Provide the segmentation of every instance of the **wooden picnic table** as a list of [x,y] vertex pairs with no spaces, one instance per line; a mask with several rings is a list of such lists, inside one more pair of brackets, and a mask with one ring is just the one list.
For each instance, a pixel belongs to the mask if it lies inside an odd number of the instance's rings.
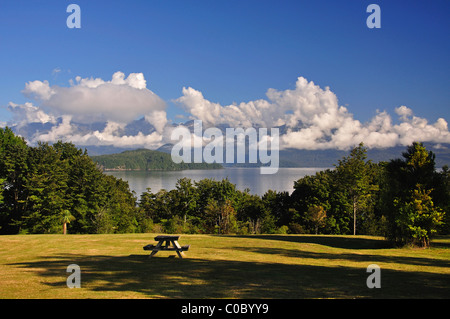
[[[190,245],[181,246],[178,242],[178,240],[180,236],[164,235],[159,235],[154,238],[154,240],[159,242],[156,245],[150,244],[143,247],[144,250],[151,250],[152,252],[149,257],[150,258],[154,256],[158,251],[176,251],[179,257],[182,258],[185,256],[183,252],[188,250],[190,246]],[[165,241],[165,246],[164,244]]]

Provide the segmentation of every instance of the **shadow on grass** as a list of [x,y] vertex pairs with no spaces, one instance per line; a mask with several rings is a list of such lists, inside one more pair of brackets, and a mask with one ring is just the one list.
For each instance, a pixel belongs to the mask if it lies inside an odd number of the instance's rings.
[[387,241],[379,239],[374,238],[370,238],[335,236],[311,235],[232,235],[232,237],[253,238],[259,239],[274,240],[293,242],[300,243],[307,243],[318,244],[336,248],[349,249],[379,249],[390,248],[392,247]]
[[313,266],[224,260],[186,259],[159,257],[149,259],[147,255],[113,256],[98,255],[92,256],[69,254],[54,256],[36,261],[8,264],[28,269],[35,269],[39,276],[45,277],[43,281],[48,286],[61,288],[66,286],[67,266],[74,263],[81,267],[81,288],[89,291],[102,292],[114,291],[123,292],[123,297],[127,297],[128,292],[142,293],[142,297],[165,298],[346,298],[449,298],[450,276],[423,272],[405,272],[382,269],[381,289],[369,289],[366,285],[368,274],[365,268]]
[[436,238],[433,238],[430,246],[435,248],[439,248],[450,249],[450,236],[448,235],[443,235],[439,236],[436,236]]
[[387,256],[371,254],[347,253],[326,253],[306,251],[291,249],[278,248],[260,247],[253,247],[244,246],[240,247],[229,247],[229,249],[266,254],[285,256],[285,257],[302,258],[324,259],[333,260],[347,260],[353,262],[366,262],[368,265],[374,263],[387,263],[406,264],[420,266],[442,267],[446,269],[450,267],[450,260],[414,257],[394,256]]

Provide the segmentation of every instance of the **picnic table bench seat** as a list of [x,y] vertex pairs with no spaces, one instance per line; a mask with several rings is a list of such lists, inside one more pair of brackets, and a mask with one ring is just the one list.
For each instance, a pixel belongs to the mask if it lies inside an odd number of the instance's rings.
[[168,246],[170,247],[164,246],[162,246],[158,248],[157,249],[156,245],[155,245],[150,244],[143,247],[144,250],[153,250],[155,249],[169,251],[177,251],[175,250],[188,251],[190,246],[191,245],[187,245],[181,246],[181,249],[179,249],[176,247]]

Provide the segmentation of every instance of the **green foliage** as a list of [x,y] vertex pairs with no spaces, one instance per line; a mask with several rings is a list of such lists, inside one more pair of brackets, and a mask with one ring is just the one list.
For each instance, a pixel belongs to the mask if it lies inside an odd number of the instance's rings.
[[431,191],[422,189],[420,186],[413,190],[409,200],[405,202],[400,199],[396,199],[394,203],[398,210],[398,216],[396,220],[396,224],[404,235],[403,240],[407,243],[426,247],[429,246],[431,237],[437,232],[438,226],[442,225],[444,215],[443,211],[439,207],[435,207],[430,195]]
[[428,152],[421,143],[414,143],[402,154],[404,159],[391,160],[386,166],[386,183],[383,189],[384,209],[386,210],[387,228],[386,237],[394,243],[402,245],[411,243],[428,246],[432,235],[438,232],[439,228],[443,223],[446,209],[448,210],[449,190],[446,184],[446,170],[439,174],[435,169],[435,156],[432,152]]
[[[290,220],[291,228],[295,233],[304,232],[309,233],[315,231],[315,227],[311,223],[307,215],[310,207],[321,207],[328,212],[329,218],[325,219],[326,224],[328,219],[335,215],[331,204],[333,199],[334,189],[333,181],[335,178],[335,172],[330,170],[324,170],[326,171],[321,171],[312,176],[306,176],[294,182],[294,191],[291,196],[292,206],[292,219]],[[334,232],[332,229],[328,231]]]
[[138,212],[134,195],[130,192],[128,183],[102,173],[86,153],[76,148],[73,144],[58,142],[53,145],[46,143],[39,143],[34,147],[27,146],[24,140],[16,136],[9,128],[0,129],[0,174],[2,199],[0,203],[0,233],[58,233],[65,232],[69,221],[71,233],[130,232],[140,231],[137,222]]
[[3,129],[0,127],[0,179],[2,179],[2,195],[3,199],[0,205],[0,231],[3,233],[16,233],[20,231],[20,227],[17,222],[22,218],[23,212],[27,195],[25,187],[26,179],[28,172],[28,165],[27,161],[28,155],[28,148],[23,138],[17,136],[7,127]]
[[308,210],[306,215],[306,219],[313,225],[315,232],[315,234],[318,234],[318,230],[320,226],[321,227],[325,226],[326,212],[322,206],[310,206]]
[[[126,181],[104,174],[87,154],[70,143],[58,142],[52,145],[41,143],[31,148],[8,128],[0,129],[0,234],[32,233],[99,233],[152,232],[185,233],[249,234],[274,233],[296,233],[355,234],[357,228],[359,234],[383,235],[394,243],[428,246],[433,236],[438,233],[449,233],[450,181],[450,171],[446,165],[439,173],[435,168],[435,156],[419,143],[414,143],[402,154],[404,158],[376,164],[366,160],[366,149],[362,143],[350,151],[349,155],[341,159],[333,170],[328,169],[295,181],[293,194],[268,190],[263,196],[249,194],[249,190],[241,191],[227,179],[220,180],[204,179],[194,182],[187,178],[178,179],[175,189],[169,191],[162,189],[155,193],[150,189],[141,194],[138,202]],[[113,161],[107,165],[111,167],[157,169],[179,169],[166,161],[167,154],[145,150],[119,154],[123,165]]]
[[[314,233],[320,229],[323,233],[336,234],[349,234],[355,232],[354,216],[357,211],[360,216],[358,226],[363,228],[364,222],[363,216],[370,210],[368,202],[372,196],[372,189],[376,189],[373,181],[369,174],[373,164],[358,160],[359,173],[360,175],[354,174],[358,169],[352,167],[354,159],[353,156],[342,160],[335,170],[327,170],[319,172],[312,176],[305,176],[294,183],[294,191],[291,196],[293,212],[292,217],[292,227],[294,227],[296,232]],[[320,223],[318,229],[315,221],[311,217],[312,210],[317,208],[321,206],[326,215]],[[363,176],[364,182],[358,177]],[[302,225],[301,229],[298,225]]]
[[442,232],[446,234],[450,234],[450,171],[447,165],[445,165],[440,173],[438,173],[438,179],[437,183],[442,187],[438,187],[434,192],[434,198],[435,202],[439,203],[438,206],[442,208],[445,213],[443,221]]
[[338,186],[348,200],[352,208],[353,218],[353,235],[356,235],[357,216],[361,211],[367,209],[369,199],[371,198],[378,189],[378,185],[373,184],[373,175],[371,171],[371,161],[366,161],[366,157],[367,150],[361,142],[359,146],[352,149],[349,156],[342,159],[336,167],[336,174]]
[[164,230],[168,232],[196,233],[218,233],[222,234],[231,233],[247,234],[252,233],[273,233],[277,231],[277,224],[281,225],[277,215],[272,214],[270,208],[277,203],[281,203],[286,208],[288,203],[282,203],[281,199],[289,200],[288,194],[277,193],[272,191],[263,199],[256,195],[250,195],[247,191],[241,192],[227,179],[219,180],[205,179],[192,183],[190,179],[183,178],[177,181],[175,189],[170,191],[160,190],[155,194],[149,189],[141,195],[139,203],[141,215],[155,223],[162,225]]
[[6,179],[4,179],[0,178],[0,206],[3,202],[3,191],[4,187],[3,185]]
[[[366,160],[366,150],[362,144],[351,150],[349,156],[340,160],[335,170],[327,170],[317,173],[313,176],[305,176],[294,183],[294,191],[291,196],[291,218],[286,224],[292,233],[312,233],[318,231],[331,234],[346,234],[355,233],[357,227],[360,234],[383,235],[393,242],[399,244],[412,243],[422,245],[429,245],[431,236],[438,232],[449,233],[448,214],[450,199],[450,174],[447,166],[440,172],[436,172],[433,153],[428,151],[419,143],[413,143],[403,154],[404,159],[395,159],[388,162],[375,164]],[[314,213],[321,206],[327,215],[317,229]]]

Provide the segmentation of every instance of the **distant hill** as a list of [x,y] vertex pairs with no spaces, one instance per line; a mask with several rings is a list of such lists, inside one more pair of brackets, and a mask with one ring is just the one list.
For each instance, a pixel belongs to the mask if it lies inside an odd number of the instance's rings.
[[[332,149],[324,150],[309,150],[287,149],[280,151],[280,167],[331,167],[335,164],[338,164],[338,160],[345,156],[349,156],[349,151],[345,151]],[[367,159],[369,159],[376,163],[383,161],[389,161],[398,158],[402,158],[402,153],[406,151],[406,146],[398,146],[383,149],[379,148],[369,149],[367,151]],[[446,165],[450,166],[450,145],[447,144],[441,148],[437,148],[433,145],[424,142],[425,147],[436,155],[435,161],[437,169]]]
[[[307,150],[288,149],[280,151],[280,167],[331,167],[335,164],[338,164],[338,160],[345,156],[349,156],[349,151],[344,151],[331,149],[327,150]],[[406,146],[398,146],[381,149],[382,148],[367,149],[367,159],[369,159],[376,163],[384,161],[389,161],[398,158],[402,158],[402,153],[406,151]],[[425,147],[436,155],[436,168],[440,168],[445,165],[450,166],[450,148],[436,148],[424,142]]]
[[144,149],[138,149],[136,150],[129,150],[114,154],[105,155],[91,156],[92,160],[98,163],[99,166],[105,170],[171,170],[204,169],[219,169],[223,167],[219,164],[197,163],[183,163],[177,164],[172,161],[171,155],[159,151]]
[[[334,149],[318,150],[284,149],[279,152],[279,167],[322,167],[326,168],[333,167],[333,165],[338,164],[338,160],[345,156],[349,156],[349,151],[339,150]],[[376,163],[383,161],[390,161],[391,159],[402,158],[402,153],[406,151],[407,146],[395,146],[397,147],[368,149],[366,157]],[[430,143],[424,143],[425,147],[436,155],[435,161],[437,169],[446,165],[450,166],[450,144],[444,144],[437,147]],[[224,163],[223,166],[228,167],[259,167],[260,163],[254,164],[248,163],[246,154],[246,163],[239,164],[239,163],[230,164]],[[157,149],[162,152],[170,153],[173,146],[172,144],[166,144]]]

